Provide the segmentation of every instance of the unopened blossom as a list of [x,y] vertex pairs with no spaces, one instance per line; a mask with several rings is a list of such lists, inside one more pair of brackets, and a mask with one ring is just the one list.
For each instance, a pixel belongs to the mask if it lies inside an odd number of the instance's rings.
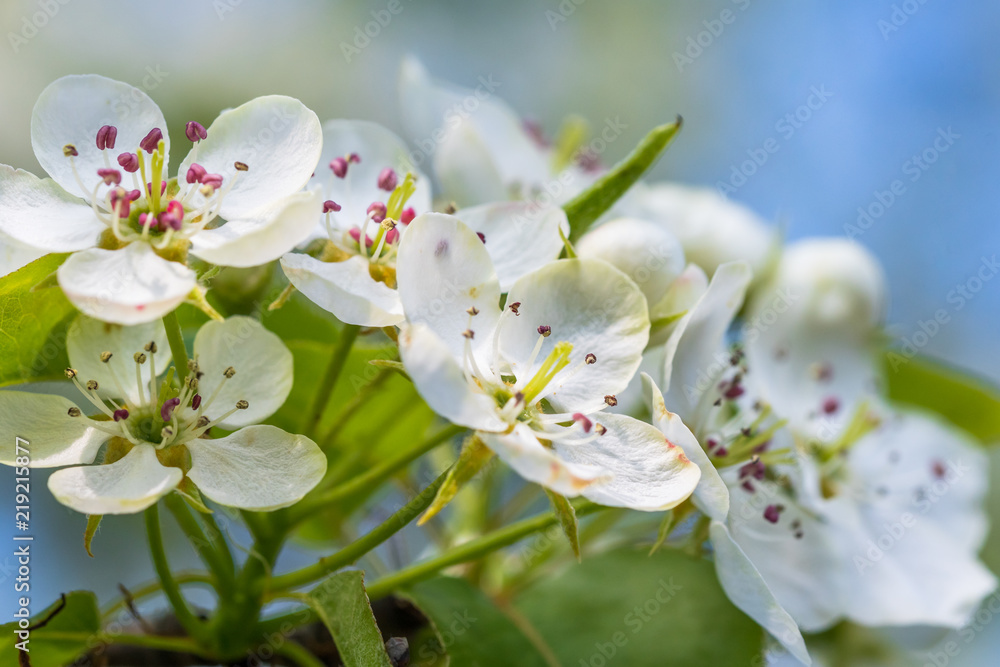
[[584,142],[585,134],[570,133],[567,142],[557,146],[545,140],[536,124],[518,116],[497,94],[493,78],[485,78],[476,89],[467,89],[433,79],[418,60],[409,57],[403,62],[400,75],[399,92],[402,117],[407,136],[416,151],[431,166],[445,198],[463,207],[510,199],[562,204],[588,187],[601,172],[597,156]]
[[273,261],[303,240],[312,229],[320,204],[315,193],[301,191],[314,169],[321,149],[321,130],[317,117],[296,99],[280,96],[261,97],[222,113],[207,130],[195,122],[187,134],[198,139],[172,178],[168,166],[170,142],[162,112],[145,93],[129,85],[93,74],[60,78],[43,91],[32,112],[31,143],[48,179],[0,164],[0,233],[39,251],[73,253],[58,270],[59,283],[69,299],[84,313],[111,322],[130,324],[154,320],[176,308],[197,286],[195,273],[184,264],[187,252],[216,265],[246,267]]
[[[257,511],[274,510],[297,502],[322,479],[327,460],[313,441],[271,426],[256,425],[274,413],[286,399],[292,387],[292,356],[280,339],[251,318],[238,317],[206,323],[197,334],[186,381],[180,384],[172,368],[165,374],[172,359],[161,323],[122,327],[79,316],[67,333],[67,349],[71,365],[65,373],[83,396],[75,402],[61,396],[13,391],[0,392],[0,434],[13,443],[15,436],[29,441],[31,468],[64,467],[51,475],[47,485],[57,500],[70,508],[93,515],[139,512],[176,488],[190,496],[195,490],[219,504]],[[3,454],[0,463],[15,465],[13,448]],[[221,438],[211,438],[213,426],[233,432]]]
[[757,276],[763,273],[776,246],[777,236],[756,214],[743,205],[726,199],[712,188],[700,188],[671,183],[639,183],[622,199],[616,208],[624,214],[647,220],[663,226],[680,240],[689,261],[699,265],[710,277],[722,263],[741,260],[748,262]]
[[[431,209],[430,182],[409,159],[405,143],[383,127],[371,122],[339,120],[324,124],[324,148],[320,167],[309,185],[320,190],[325,204],[305,253],[285,253],[280,262],[291,284],[308,298],[346,323],[367,326],[387,326],[401,323],[405,317],[399,295],[396,264],[399,245],[413,219]],[[512,202],[500,202],[461,210],[458,216],[482,236],[505,289],[525,273],[557,257],[563,246],[559,233],[569,231],[565,215],[558,207]]]
[[412,222],[399,256],[400,293],[407,317],[399,336],[401,358],[419,393],[436,412],[455,423],[475,429],[484,444],[523,477],[565,496],[581,495],[603,504],[651,511],[675,506],[689,496],[700,476],[697,467],[655,429],[633,418],[603,412],[635,372],[648,337],[648,317],[644,295],[624,274],[603,261],[576,259],[552,262],[518,279],[508,292],[504,308],[500,307],[501,288],[488,253],[477,234],[454,216],[427,213]]

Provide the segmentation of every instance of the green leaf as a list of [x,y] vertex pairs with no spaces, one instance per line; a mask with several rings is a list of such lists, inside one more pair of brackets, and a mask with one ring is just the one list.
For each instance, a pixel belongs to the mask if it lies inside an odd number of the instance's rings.
[[643,551],[626,549],[591,557],[554,577],[543,580],[517,597],[514,603],[547,642],[563,665],[619,664],[634,667],[702,667],[706,665],[751,665],[762,647],[763,634],[759,627],[728,601],[717,580],[712,563],[669,550],[650,556]]
[[570,225],[570,240],[576,242],[601,215],[606,211],[654,164],[681,127],[682,121],[679,116],[674,123],[662,125],[653,129],[626,158],[613,167],[609,172],[597,180],[592,186],[563,206]]
[[[71,663],[89,647],[91,636],[100,630],[100,619],[96,597],[91,591],[76,591],[65,595],[65,606],[53,615],[63,604],[62,599],[31,618],[32,625],[41,624],[46,618],[50,619],[44,626],[30,630],[28,647],[32,667],[62,667]],[[23,640],[15,634],[19,629],[15,621],[0,627],[0,665],[18,665],[19,650],[14,644]],[[80,638],[68,639],[64,638],[50,639],[54,634],[78,633]]]
[[574,509],[566,497],[545,489],[546,495],[548,496],[553,507],[554,512],[559,519],[561,527],[568,541],[577,560],[581,561],[581,552],[579,540],[579,532],[576,514]]
[[331,633],[345,667],[392,667],[364,587],[364,573],[360,571],[344,571],[331,576],[318,586],[308,595],[310,603]]
[[909,358],[897,351],[888,351],[885,359],[889,398],[893,401],[925,409],[939,415],[956,426],[965,430],[985,444],[1000,443],[1000,389],[985,380],[925,357]]
[[411,645],[411,667],[430,667],[434,665],[449,665],[453,667],[545,667],[549,664],[523,631],[483,593],[463,579],[451,577],[438,577],[417,584],[401,595],[410,599],[429,620],[432,632],[414,639]]
[[493,453],[478,436],[472,435],[465,442],[455,464],[450,469],[445,481],[439,489],[431,505],[419,520],[417,525],[422,525],[432,518],[451,501],[462,487],[478,474],[492,457]]
[[84,545],[87,553],[92,559],[94,556],[91,549],[92,542],[104,515],[87,515],[87,523],[84,538]]
[[65,347],[65,333],[76,312],[59,288],[49,287],[32,291],[35,286],[49,278],[66,258],[65,254],[45,256],[0,279],[0,386],[62,377],[62,372],[68,364]]
[[663,545],[668,537],[673,524],[674,518],[673,510],[667,510],[664,514],[659,527],[657,537],[649,552],[650,557],[656,553]]

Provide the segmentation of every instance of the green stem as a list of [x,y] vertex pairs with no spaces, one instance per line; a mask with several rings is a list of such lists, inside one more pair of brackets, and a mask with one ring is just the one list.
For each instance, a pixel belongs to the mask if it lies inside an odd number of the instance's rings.
[[[366,587],[370,600],[388,595],[394,591],[427,578],[446,568],[459,564],[469,562],[517,542],[529,535],[546,529],[557,524],[559,520],[553,512],[526,519],[463,544],[434,559],[405,568],[387,577],[382,578]],[[576,506],[577,516],[583,516],[606,508],[586,501]]]
[[[528,536],[558,524],[558,519],[553,512],[524,520],[470,541],[434,559],[402,569],[367,586],[367,593],[371,600],[386,596],[399,589],[431,576],[448,567],[471,561],[510,545]],[[309,609],[301,609],[264,620],[260,623],[259,632],[266,634],[287,626],[298,627],[315,621],[318,617]],[[582,517],[608,508],[586,501],[575,505],[577,516]],[[444,474],[437,481],[443,481]]]
[[164,500],[167,507],[171,512],[203,562],[213,573],[218,591],[223,596],[232,589],[234,584],[235,570],[231,554],[220,532],[208,537],[202,529],[202,523],[195,519],[181,497],[175,494],[169,494]]
[[293,661],[300,667],[325,667],[326,663],[316,657],[300,644],[287,639],[283,644],[275,648],[275,653]]
[[343,499],[368,494],[378,489],[384,481],[420,457],[465,431],[465,427],[451,425],[422,442],[414,448],[403,452],[381,463],[341,485],[318,494],[314,497],[293,507],[288,514],[288,522],[293,525],[306,518],[313,513]]
[[[174,579],[178,585],[195,584],[200,584],[213,587],[213,577],[203,572],[188,572],[175,573]],[[132,600],[138,600],[162,591],[162,582],[156,580],[133,590],[128,591]],[[117,611],[127,606],[128,598],[123,597],[113,602],[101,612],[102,618],[106,620]]]
[[356,325],[345,325],[342,331],[337,346],[334,350],[320,387],[316,394],[308,420],[303,430],[304,435],[314,436],[320,423],[327,404],[348,357],[359,331],[360,327]]
[[134,646],[178,653],[189,653],[202,657],[208,657],[200,646],[189,638],[130,634],[50,631],[47,629],[44,636],[46,642],[77,642],[89,646],[98,647],[103,644],[113,644]]
[[332,555],[322,558],[316,564],[285,574],[272,578],[271,591],[282,591],[299,587],[317,580],[330,573],[355,562],[360,558],[383,543],[411,522],[430,505],[448,474],[447,470],[399,510],[370,532]]
[[186,377],[188,370],[188,357],[181,328],[175,310],[162,318],[178,379],[182,385]]
[[191,637],[203,645],[207,637],[207,627],[193,615],[187,605],[173,576],[164,550],[159,520],[158,505],[153,503],[145,512],[145,523],[149,546],[155,570],[160,580],[163,590],[169,601],[179,622]]

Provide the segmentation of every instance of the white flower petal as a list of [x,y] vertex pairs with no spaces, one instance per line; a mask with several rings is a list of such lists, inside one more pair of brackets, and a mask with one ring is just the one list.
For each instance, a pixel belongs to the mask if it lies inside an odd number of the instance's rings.
[[[244,316],[235,316],[222,321],[209,321],[200,328],[194,342],[194,356],[202,373],[198,390],[205,400],[214,395],[218,386],[222,385],[211,405],[203,409],[205,414],[213,419],[233,409],[238,401],[245,400],[250,404],[248,409],[238,410],[220,423],[221,427],[230,430],[265,420],[281,407],[290,393],[293,381],[293,356],[278,336],[267,330],[255,319]],[[231,366],[236,372],[235,376],[226,380],[223,372]]]
[[[362,225],[367,216],[367,207],[375,201],[386,203],[390,194],[378,187],[378,176],[385,167],[395,169],[400,184],[407,172],[413,172],[417,178],[415,191],[406,204],[418,213],[428,212],[431,208],[431,180],[422,174],[412,160],[405,142],[383,126],[369,121],[357,120],[333,120],[323,123],[323,150],[314,176],[309,183],[309,187],[322,186],[323,200],[332,200],[341,206],[341,211],[330,213],[333,228],[345,230]],[[345,179],[337,178],[328,167],[334,158],[347,156],[356,152],[362,160],[349,165]],[[320,223],[316,237],[326,237],[325,224]]]
[[[457,156],[462,149],[475,150],[495,165],[491,170],[498,174],[505,185],[539,183],[551,177],[549,157],[526,132],[518,115],[504,102],[493,93],[500,84],[484,76],[476,89],[467,89],[434,80],[417,60],[408,57],[403,64],[400,76],[400,97],[404,110],[402,117],[409,139],[426,154],[442,153],[441,141],[455,141],[452,156]],[[462,203],[469,205],[495,201],[496,196]],[[462,137],[476,137],[475,147],[461,141]]]
[[[887,303],[885,279],[877,260],[857,243],[840,239],[812,239],[789,244],[771,281],[755,291],[756,296],[748,308],[746,356],[764,398],[799,430],[815,438],[833,439],[850,419],[859,403],[869,399],[878,387],[879,369],[876,359],[880,345],[877,332],[884,319]],[[835,401],[827,411],[823,407],[831,398]]]
[[[520,279],[510,290],[506,303],[520,302],[519,316],[506,318],[501,330],[499,345],[504,357],[510,362],[519,383],[533,376],[557,342],[567,342],[573,345],[570,367],[549,384],[553,392],[547,396],[556,411],[589,413],[605,407],[604,396],[614,394],[625,389],[638,368],[648,339],[649,323],[646,300],[637,286],[624,274],[606,262],[589,259],[569,259],[550,263]],[[545,341],[532,369],[525,367],[539,338],[538,326],[551,326],[551,334]],[[597,355],[596,363],[585,366],[572,376],[570,369],[582,362],[587,354]]]
[[684,250],[676,237],[660,225],[636,218],[618,218],[604,223],[585,234],[575,245],[577,256],[605,260],[627,275],[640,287],[650,306],[657,304],[666,296],[668,288],[680,276],[685,266]]
[[803,664],[810,665],[811,660],[802,635],[795,621],[779,603],[758,570],[731,536],[725,525],[714,519],[709,526],[717,575],[726,594],[734,604],[766,630]]
[[708,289],[709,280],[703,270],[695,264],[689,264],[670,286],[661,300],[654,305],[650,305],[650,318],[653,326],[649,347],[657,346],[661,348],[674,330],[683,316],[692,309]]
[[[731,484],[729,531],[732,538],[754,565],[780,604],[791,616],[803,631],[814,632],[828,628],[843,617],[846,598],[855,591],[843,587],[839,574],[842,569],[856,567],[852,561],[844,562],[840,542],[841,536],[831,523],[838,513],[827,506],[819,513],[813,510],[805,512],[772,482],[753,480],[754,493],[739,486],[736,470],[729,470],[722,475]],[[781,504],[785,508],[775,525],[762,516],[768,506]],[[795,524],[802,536],[796,539]]]
[[[397,259],[397,279],[399,293],[407,320],[424,323],[448,346],[455,358],[461,362],[465,343],[463,333],[470,327],[478,334],[473,340],[473,346],[479,359],[484,363],[499,314],[500,287],[487,250],[476,234],[456,217],[435,213],[420,215],[411,223],[402,238]],[[480,313],[470,320],[467,310],[474,305]]]
[[219,228],[201,231],[192,238],[191,253],[203,260],[218,265],[244,268],[269,263],[290,251],[307,238],[314,230],[316,220],[322,209],[322,202],[317,192],[299,192],[275,201],[258,210],[247,213],[242,217],[230,220]]
[[[234,177],[238,179],[223,201],[219,214],[226,220],[238,220],[302,189],[316,169],[322,148],[322,129],[317,116],[297,99],[276,95],[256,98],[234,109],[224,111],[207,130],[207,137],[188,153],[178,172],[182,177],[194,161],[210,172],[223,175],[225,188]],[[249,167],[248,171],[236,173],[235,162],[242,162]]]
[[136,242],[118,250],[91,249],[73,254],[59,267],[57,274],[59,284],[70,301],[85,314],[104,321],[128,325],[153,321],[171,312],[184,300],[197,284],[194,272],[184,265],[161,258],[146,243]]
[[102,444],[111,437],[94,428],[90,419],[84,416],[70,417],[67,411],[75,406],[73,402],[60,396],[14,391],[0,391],[0,436],[6,445],[0,453],[0,463],[14,466],[17,455],[14,441],[19,437],[23,446],[28,452],[30,460],[29,467],[42,468],[92,462]]
[[710,188],[693,188],[676,184],[660,183],[638,187],[629,201],[631,214],[663,225],[680,240],[689,261],[696,263],[711,276],[722,263],[740,260],[746,260],[757,273],[764,268],[774,243],[774,235],[752,211],[737,203],[727,200]]
[[187,474],[205,496],[222,505],[254,511],[269,511],[292,505],[314,488],[324,476],[327,466],[326,457],[314,442],[301,435],[293,435],[273,426],[249,426],[221,439],[199,439],[186,443],[192,459],[192,465]]
[[[140,142],[153,128],[161,129],[166,147],[166,157],[170,155],[170,145],[166,122],[161,111],[145,92],[128,84],[96,75],[70,75],[56,80],[41,93],[34,107],[31,123],[31,140],[36,157],[44,169],[63,189],[76,196],[89,199],[94,186],[98,184],[97,169],[106,167],[104,156],[96,144],[97,131],[106,124],[117,128],[116,148],[107,150],[111,166],[117,169],[117,154],[138,151]],[[66,144],[73,144],[79,153],[73,160],[86,191],[82,190],[74,177],[71,160],[62,153]],[[108,188],[102,184],[97,196],[102,200]]]
[[371,277],[368,261],[358,255],[341,262],[323,262],[306,254],[288,253],[281,258],[281,266],[290,282],[309,299],[347,324],[374,327],[393,326],[404,320],[402,303],[397,291]]
[[0,231],[19,243],[48,252],[67,252],[93,247],[107,228],[97,217],[89,206],[79,199],[67,193],[52,179],[40,179],[27,171],[17,170],[6,165],[0,165]]
[[654,427],[628,416],[612,414],[600,414],[592,417],[608,431],[589,442],[577,444],[554,443],[557,455],[565,461],[593,466],[608,473],[609,479],[596,482],[583,489],[582,494],[590,500],[607,506],[624,507],[642,511],[661,511],[673,508],[691,496],[701,475],[698,467],[687,458],[682,449],[668,440]]
[[666,344],[662,382],[666,403],[690,423],[694,423],[695,409],[706,392],[714,387],[717,375],[728,367],[728,356],[725,352],[725,335],[733,318],[741,307],[745,292],[752,278],[750,266],[744,262],[734,262],[721,265],[714,275],[707,291],[677,324]]
[[729,493],[728,488],[704,449],[678,415],[670,412],[667,408],[660,390],[650,376],[643,372],[642,379],[645,391],[649,396],[653,423],[668,441],[680,447],[688,457],[701,470],[701,479],[694,493],[694,501],[697,507],[711,518],[718,521],[725,521],[729,511]]
[[145,443],[134,447],[121,459],[109,465],[77,466],[56,471],[49,478],[48,487],[57,501],[79,512],[92,515],[137,513],[156,503],[159,499],[174,489],[184,476],[179,468],[163,466],[157,458],[155,448]]
[[474,126],[463,124],[449,130],[441,140],[433,157],[433,166],[443,192],[447,199],[463,207],[508,199],[511,194],[486,141]]
[[525,423],[518,423],[511,432],[502,434],[498,433],[480,433],[484,443],[501,459],[525,479],[539,484],[563,496],[572,497],[578,496],[589,486],[608,477],[611,472],[592,465],[577,463],[563,459],[559,454],[541,444],[533,431]]
[[[29,264],[48,253],[47,251],[22,244],[11,237],[0,232],[0,278],[10,274]],[[0,170],[4,169],[0,165]]]
[[[171,354],[164,327],[159,320],[138,325],[125,326],[103,322],[80,314],[73,322],[67,332],[66,341],[67,351],[71,367],[75,369],[82,383],[95,379],[99,385],[98,393],[102,398],[125,399],[133,406],[139,402],[139,387],[136,375],[135,352],[142,352],[146,344],[154,341],[158,347],[155,357],[156,368],[159,374],[166,370],[171,360]],[[150,393],[150,365],[148,361],[141,367],[144,397],[148,400]],[[106,364],[100,360],[101,353],[112,352],[112,358]]]
[[853,593],[847,598],[846,615],[863,624],[887,626],[927,625],[957,628],[967,622],[982,600],[997,587],[996,578],[976,559],[989,527],[983,507],[988,485],[988,463],[979,446],[962,433],[936,419],[914,413],[902,413],[858,441],[848,454],[848,465],[854,477],[838,498],[858,500],[850,510],[836,514],[843,528],[839,537],[845,565],[842,585]]
[[492,203],[459,210],[455,215],[475,232],[482,233],[485,238],[485,247],[492,261],[500,283],[501,290],[505,292],[522,276],[558,258],[564,246],[560,234],[560,228],[568,237],[569,227],[565,212],[557,206],[542,206],[534,202],[517,201]]
[[463,371],[450,350],[427,325],[418,323],[401,325],[399,336],[400,356],[418,392],[433,410],[455,424],[488,431],[502,431],[508,426],[497,416],[498,408],[495,398],[473,390]]

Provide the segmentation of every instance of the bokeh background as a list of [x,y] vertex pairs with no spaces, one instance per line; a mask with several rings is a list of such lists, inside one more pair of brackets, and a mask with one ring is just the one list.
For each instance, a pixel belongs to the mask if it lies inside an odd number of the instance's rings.
[[[72,73],[99,73],[145,88],[164,110],[172,133],[180,137],[184,121],[196,119],[207,126],[219,111],[259,95],[277,93],[299,97],[322,118],[368,118],[398,130],[407,102],[397,98],[395,83],[401,57],[414,53],[435,75],[472,87],[482,75],[501,82],[497,94],[554,133],[564,116],[577,112],[598,128],[610,117],[627,126],[605,155],[610,162],[624,156],[649,128],[681,114],[686,126],[652,176],[708,186],[731,185],[730,195],[785,229],[788,237],[853,235],[882,260],[891,289],[890,334],[902,344],[941,308],[951,317],[921,350],[1000,382],[1000,279],[988,263],[1000,249],[997,124],[1000,117],[1000,4],[986,0],[947,4],[941,0],[844,0],[834,3],[805,3],[794,0],[623,1],[597,0],[511,0],[493,3],[452,0],[398,0],[403,11],[390,16],[387,1],[357,2],[234,0],[109,1],[85,0],[5,0],[0,5],[0,161],[41,173],[30,147],[29,118],[37,95],[53,78]],[[35,526],[45,525],[35,545],[34,596],[41,601],[84,581],[108,599],[118,581],[145,581],[149,571],[140,524],[128,518],[106,521],[96,544],[101,557],[91,562],[82,550],[83,519],[48,499],[39,470],[33,496]],[[993,664],[985,657],[1000,644],[1000,625],[982,630],[950,664]],[[779,148],[758,165],[748,164],[770,138]],[[12,560],[0,549],[0,578],[8,589]],[[905,190],[889,204],[887,192],[898,179]],[[994,566],[1000,563],[997,539],[986,553]],[[4,590],[0,611],[6,618],[14,603]],[[11,484],[4,482],[2,501],[12,508]],[[956,290],[964,284],[971,291],[960,308]],[[872,216],[858,225],[859,207]],[[995,279],[975,283],[980,272]]]

